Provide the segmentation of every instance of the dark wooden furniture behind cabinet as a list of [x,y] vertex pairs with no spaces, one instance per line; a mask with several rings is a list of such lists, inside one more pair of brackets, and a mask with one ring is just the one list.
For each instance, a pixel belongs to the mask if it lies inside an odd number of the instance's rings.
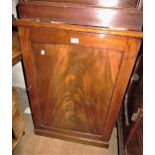
[[[21,19],[13,22],[13,24],[18,26],[19,30],[27,81],[29,90],[30,104],[36,133],[73,141],[104,147],[107,147],[119,110],[123,96],[129,80],[141,42],[142,34],[140,31],[142,24],[142,11],[137,9],[137,2],[131,5],[132,7],[126,11],[122,12],[120,8],[123,4],[117,9],[112,6],[116,13],[110,12],[110,8],[105,5],[107,1],[103,1],[103,5],[100,5],[99,1],[56,1],[58,2],[42,0],[38,1],[29,0],[19,2],[19,14]],[[136,13],[140,19],[133,24],[135,20]],[[113,13],[113,17],[108,21],[103,18],[110,19],[110,13]],[[130,21],[124,20],[121,19],[130,17]],[[131,19],[131,11],[135,16]],[[104,10],[106,6],[108,13]],[[138,30],[136,31],[126,31],[128,30]],[[130,4],[126,3],[124,6]],[[116,17],[123,17],[119,19]]]
[[118,133],[119,139],[119,155],[143,155],[143,62],[142,53],[140,52],[136,62],[136,64],[133,72],[131,78],[123,103],[118,121],[118,127],[119,135]]

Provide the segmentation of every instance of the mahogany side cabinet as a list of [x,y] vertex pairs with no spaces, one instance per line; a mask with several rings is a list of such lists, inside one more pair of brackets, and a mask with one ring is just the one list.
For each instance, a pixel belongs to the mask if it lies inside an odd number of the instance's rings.
[[21,0],[19,3],[19,20],[13,20],[13,25],[18,26],[26,78],[35,133],[38,134],[92,145],[102,147],[108,147],[112,131],[116,121],[121,104],[131,73],[141,44],[142,36],[141,27],[142,29],[142,2],[138,0],[116,0],[111,0],[109,4],[107,0],[97,0],[93,1],[81,0],[76,1],[68,0],[26,0],[28,1]]

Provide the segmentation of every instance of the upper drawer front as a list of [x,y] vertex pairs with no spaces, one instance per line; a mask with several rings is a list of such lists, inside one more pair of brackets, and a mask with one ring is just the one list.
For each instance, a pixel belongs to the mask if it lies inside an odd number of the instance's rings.
[[95,48],[116,49],[114,50],[123,51],[124,51],[127,41],[127,37],[119,36],[115,36],[103,34],[89,33],[72,31],[62,30],[53,29],[39,28],[31,28],[29,29],[30,33],[29,39],[33,42],[47,43],[62,44],[71,44],[79,46]]
[[62,3],[69,4],[71,3],[72,4],[90,5],[100,6],[107,7],[118,7],[133,8],[137,8],[140,4],[141,6],[141,1],[143,0],[75,0],[77,1],[73,0],[28,0],[26,1],[35,2],[43,2],[47,3],[52,2]]
[[73,4],[55,3],[35,2],[31,1],[29,2],[25,2],[23,1],[19,3],[19,12],[20,18],[25,19],[34,19],[38,20],[52,22],[50,21],[72,24],[85,25],[101,27],[112,29],[129,30],[141,30],[143,21],[142,15],[142,11],[137,11],[137,9],[121,9],[101,7],[92,5],[83,5]]

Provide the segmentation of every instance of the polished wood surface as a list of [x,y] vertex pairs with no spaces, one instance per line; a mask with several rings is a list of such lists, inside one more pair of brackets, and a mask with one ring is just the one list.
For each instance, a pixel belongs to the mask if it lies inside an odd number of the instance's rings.
[[[57,128],[70,130],[74,131],[90,133],[98,135],[102,135],[104,123],[106,118],[106,115],[109,105],[121,61],[122,53],[118,51],[111,50],[105,49],[95,49],[76,46],[66,45],[54,45],[50,44],[32,43],[32,49],[34,52],[34,58],[35,66],[37,74],[37,79],[39,101],[42,117],[42,124],[50,127],[51,126]],[[44,55],[41,54],[42,50],[46,51]],[[94,73],[97,71],[97,74]]]
[[75,136],[75,133],[74,135],[68,134],[66,134],[56,131],[57,132],[53,131],[47,130],[47,128],[43,128],[41,129],[37,129],[33,130],[36,132],[34,133],[38,135],[50,137],[58,139],[65,140],[69,141],[83,144],[90,145],[103,148],[107,148],[109,147],[109,143],[102,140],[96,140],[88,138],[84,138],[81,136]]
[[12,65],[14,65],[20,61],[21,61],[22,57],[22,55],[19,39],[18,32],[14,31],[12,33]]
[[[36,42],[36,41],[44,43],[64,44],[71,44],[75,45],[71,42],[73,40],[71,39],[77,38],[78,40],[78,44],[76,45],[89,48],[104,48],[106,45],[106,48],[111,49],[116,49],[122,51],[124,51],[126,47],[127,39],[126,37],[119,36],[105,35],[104,33],[98,34],[88,33],[84,32],[80,32],[61,30],[51,29],[37,28],[39,29],[34,28],[30,28],[30,39],[32,42]],[[95,41],[95,45],[94,43]]]
[[132,130],[131,132],[130,130],[130,136],[129,134],[128,140],[125,146],[126,150],[126,155],[143,155],[143,130],[142,132],[143,128],[143,113],[141,110],[137,118],[136,122],[133,127]]
[[[80,26],[52,24],[36,22],[28,20],[21,20],[13,22],[19,26],[19,30],[27,81],[29,89],[30,102],[35,129],[36,133],[55,137],[89,144],[103,147],[108,146],[108,142],[110,138],[112,130],[116,120],[124,93],[126,89],[139,48],[140,47],[142,34],[138,32],[126,32],[114,31],[113,34],[110,30],[87,27]],[[78,39],[78,43],[71,42],[71,38]],[[130,36],[136,36],[134,37],[127,37],[128,34]],[[124,32],[126,36],[122,36]]]
[[143,36],[142,32],[143,14],[143,0],[79,0],[75,1],[71,0],[20,0],[18,7],[20,20],[13,20],[13,25],[18,26],[19,30],[22,51],[30,101],[30,105],[32,113],[35,130],[37,134],[45,135],[81,143],[104,147],[108,147],[108,143],[114,126],[116,122],[121,105],[134,65]]
[[[127,30],[136,30],[140,31],[142,28],[143,19],[141,10],[138,10],[137,5],[138,5],[140,1],[136,1],[130,0],[123,1],[117,0],[119,1],[110,0],[112,1],[105,0],[101,3],[98,1],[89,1],[90,3],[88,6],[87,1],[74,1],[76,2],[63,1],[63,3],[60,1],[54,2],[41,0],[43,1],[20,1],[19,6],[20,18],[24,19],[28,19],[41,20],[42,22],[46,21],[47,22],[57,22],[64,23],[81,25],[85,25],[101,27],[112,29]],[[110,7],[106,6],[107,2],[111,3]],[[121,8],[117,8],[117,4],[118,4]],[[114,5],[112,5],[113,2]]]
[[20,40],[22,52],[24,68],[25,68],[26,79],[27,83],[29,99],[31,104],[30,105],[32,117],[34,125],[35,128],[39,128],[41,123],[40,120],[40,113],[37,112],[39,112],[38,99],[37,90],[36,79],[35,71],[33,65],[33,58],[31,54],[30,55],[31,50],[31,46],[29,40],[29,30],[24,28],[25,27],[20,27],[19,30]]
[[142,54],[143,53],[139,52],[133,72],[127,89],[123,102],[118,121],[118,127],[119,151],[119,155],[142,155],[143,153],[143,59]]
[[[138,82],[138,83],[135,90],[134,89],[132,93],[130,96],[130,100],[128,104],[131,103],[132,103],[132,105],[128,105],[130,108],[128,112],[129,114],[128,113],[130,120],[130,124],[129,126],[125,128],[124,139],[125,146],[126,150],[126,155],[143,155],[143,76],[141,72]],[[137,114],[136,118],[134,119],[133,120],[133,115],[134,115]],[[141,71],[142,73],[142,70]]]
[[75,0],[77,1],[73,0],[27,0],[33,2],[37,3],[36,2],[38,1],[39,3],[40,1],[43,2],[54,2],[67,4],[69,3],[74,4],[89,5],[99,6],[108,7],[122,7],[131,8],[135,8],[139,5],[140,1],[138,0]]
[[[15,26],[23,27],[22,26],[37,28],[41,28],[56,29],[67,30],[79,32],[85,32],[99,34],[107,34],[117,36],[122,36],[138,38],[143,38],[143,33],[140,31],[135,31],[119,30],[108,29],[106,28],[96,27],[76,25],[64,24],[57,22],[59,23],[52,23],[42,22],[34,20],[25,19],[22,19],[18,20],[13,20],[12,23]],[[42,38],[44,36],[43,34]]]
[[141,42],[143,36],[141,32],[143,20],[142,15],[142,11],[143,5],[142,0],[89,0],[79,0],[75,1],[71,0],[26,0],[28,1],[21,0],[18,5],[20,20],[14,20],[13,24],[19,27],[20,37],[28,86],[29,90],[30,102],[33,118],[36,133],[78,142],[86,143],[92,145],[106,147],[110,138],[114,126],[116,121],[121,104],[137,55]]
[[[141,40],[133,38],[128,38],[128,40],[123,58],[122,65],[121,63],[119,74],[117,78],[117,82],[115,86],[115,90],[113,94],[113,96],[111,102],[111,106],[109,107],[108,116],[107,114],[106,124],[104,130],[107,133],[104,138],[107,140],[108,140],[111,134],[111,132],[108,132],[110,128],[111,128],[114,126],[114,122],[112,121],[111,120],[112,117],[114,117],[116,122],[116,119],[118,115],[122,100],[123,100],[123,97],[126,90],[127,85],[131,75],[138,52],[141,44]],[[120,103],[120,104],[118,103],[119,101]]]

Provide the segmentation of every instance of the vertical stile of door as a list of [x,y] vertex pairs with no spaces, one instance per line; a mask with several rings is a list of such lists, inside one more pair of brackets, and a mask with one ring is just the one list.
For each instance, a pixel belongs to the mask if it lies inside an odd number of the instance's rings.
[[[117,79],[116,84],[111,102],[111,104],[107,113],[107,117],[105,122],[103,131],[104,131],[103,135],[103,139],[106,141],[109,140],[110,137],[112,132],[113,127],[116,121],[118,115],[122,100],[123,100],[123,94],[124,94],[127,87],[128,82],[134,65],[138,52],[140,47],[141,41],[141,39],[137,38],[128,38],[128,40],[125,51],[124,52],[122,64],[121,64]],[[111,130],[109,130],[110,128]]]

